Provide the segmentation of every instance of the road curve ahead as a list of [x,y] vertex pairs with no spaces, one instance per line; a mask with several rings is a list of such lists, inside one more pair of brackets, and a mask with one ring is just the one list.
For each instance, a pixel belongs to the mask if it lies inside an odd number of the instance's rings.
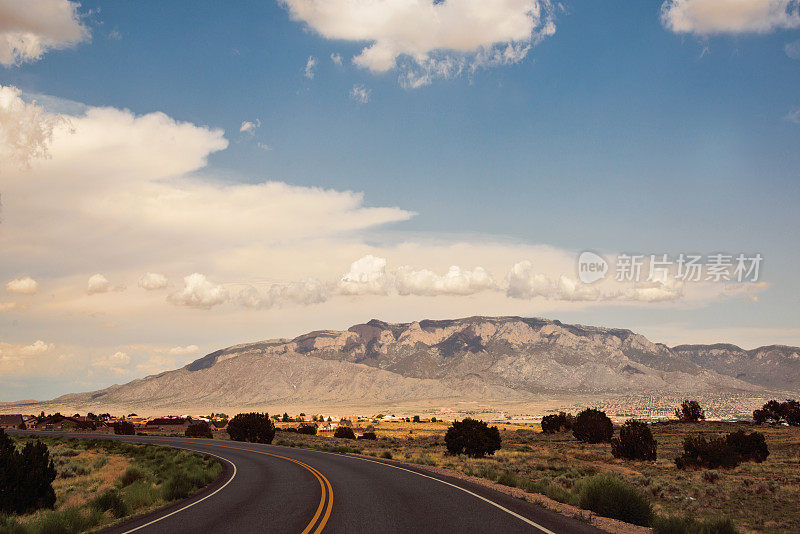
[[[441,477],[397,463],[306,449],[218,440],[132,436],[109,436],[108,439],[173,446],[216,455],[227,465],[224,479],[193,498],[109,529],[109,534],[148,533],[168,534],[223,533],[241,534],[271,532],[296,534],[381,532],[418,534],[437,533],[517,533],[594,534],[601,531],[583,522],[562,516],[538,506],[479,485],[448,477]],[[48,433],[73,437],[97,437],[84,434]]]

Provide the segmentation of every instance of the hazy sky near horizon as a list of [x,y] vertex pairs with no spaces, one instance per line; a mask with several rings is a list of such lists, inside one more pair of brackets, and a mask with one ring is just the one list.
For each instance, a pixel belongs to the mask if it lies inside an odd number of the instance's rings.
[[[72,2],[65,0],[0,1],[0,401],[53,396],[103,387],[174,368],[223,346],[321,329],[339,329],[374,318],[393,322],[478,315],[521,315],[632,329],[664,344],[734,342],[746,348],[775,343],[800,346],[800,255],[795,234],[800,222],[800,1],[790,0],[712,0],[622,1],[458,0],[219,2]],[[666,278],[647,279],[650,255],[701,255],[704,262],[719,254],[761,258],[758,280],[681,280],[673,262]],[[578,255],[589,249],[610,262],[606,279],[591,284],[579,278]],[[620,255],[643,255],[641,280],[615,280]]]

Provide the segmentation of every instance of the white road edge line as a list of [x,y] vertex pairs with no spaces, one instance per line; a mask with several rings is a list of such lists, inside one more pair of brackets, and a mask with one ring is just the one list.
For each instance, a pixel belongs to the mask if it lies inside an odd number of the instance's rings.
[[344,456],[352,459],[356,459],[389,467],[415,474],[455,488],[475,497],[515,517],[547,534],[556,534],[556,533],[533,521],[491,500],[455,484],[424,474],[405,468],[382,462],[356,456],[343,455],[324,451],[312,451],[315,452],[321,452],[338,456]]
[[184,447],[175,447],[171,445],[172,447],[185,450],[188,450],[202,454],[207,454],[228,462],[233,468],[233,472],[230,478],[220,487],[210,494],[170,513],[162,516],[149,522],[124,532],[123,534],[128,534],[137,531],[185,510],[208,499],[225,488],[235,477],[237,473],[237,467],[232,461],[212,453]]

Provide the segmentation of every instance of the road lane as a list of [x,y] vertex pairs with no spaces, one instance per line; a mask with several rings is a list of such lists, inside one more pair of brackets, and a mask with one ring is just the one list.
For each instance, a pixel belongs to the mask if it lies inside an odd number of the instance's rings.
[[[470,533],[494,533],[597,534],[599,530],[578,520],[567,518],[538,506],[482,486],[451,477],[432,475],[417,468],[399,463],[299,448],[215,440],[134,436],[107,436],[112,439],[185,448],[216,455],[235,465],[235,476],[228,479],[226,486],[213,495],[199,495],[194,501],[202,500],[175,514],[185,503],[109,529],[109,533],[122,534],[142,525],[150,523],[136,532],[179,534],[200,532],[245,534],[250,532],[325,533],[392,532],[415,534],[447,532]],[[96,438],[85,434],[68,434],[69,437]]]

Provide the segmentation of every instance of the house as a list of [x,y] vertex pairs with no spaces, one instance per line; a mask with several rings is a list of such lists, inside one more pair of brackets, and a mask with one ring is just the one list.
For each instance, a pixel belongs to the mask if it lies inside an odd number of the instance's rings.
[[20,414],[13,414],[11,415],[0,415],[0,428],[5,429],[9,429],[18,428],[23,422],[23,416]]
[[83,420],[73,417],[65,416],[58,413],[52,415],[41,417],[31,421],[28,428],[34,428],[38,430],[95,430],[96,424],[92,421]]
[[184,433],[189,426],[195,422],[192,419],[186,418],[162,417],[164,418],[155,418],[148,421],[145,425],[145,429],[148,431],[154,431],[178,433]]
[[226,420],[213,420],[210,424],[212,431],[222,431],[227,429],[227,425],[228,421]]

